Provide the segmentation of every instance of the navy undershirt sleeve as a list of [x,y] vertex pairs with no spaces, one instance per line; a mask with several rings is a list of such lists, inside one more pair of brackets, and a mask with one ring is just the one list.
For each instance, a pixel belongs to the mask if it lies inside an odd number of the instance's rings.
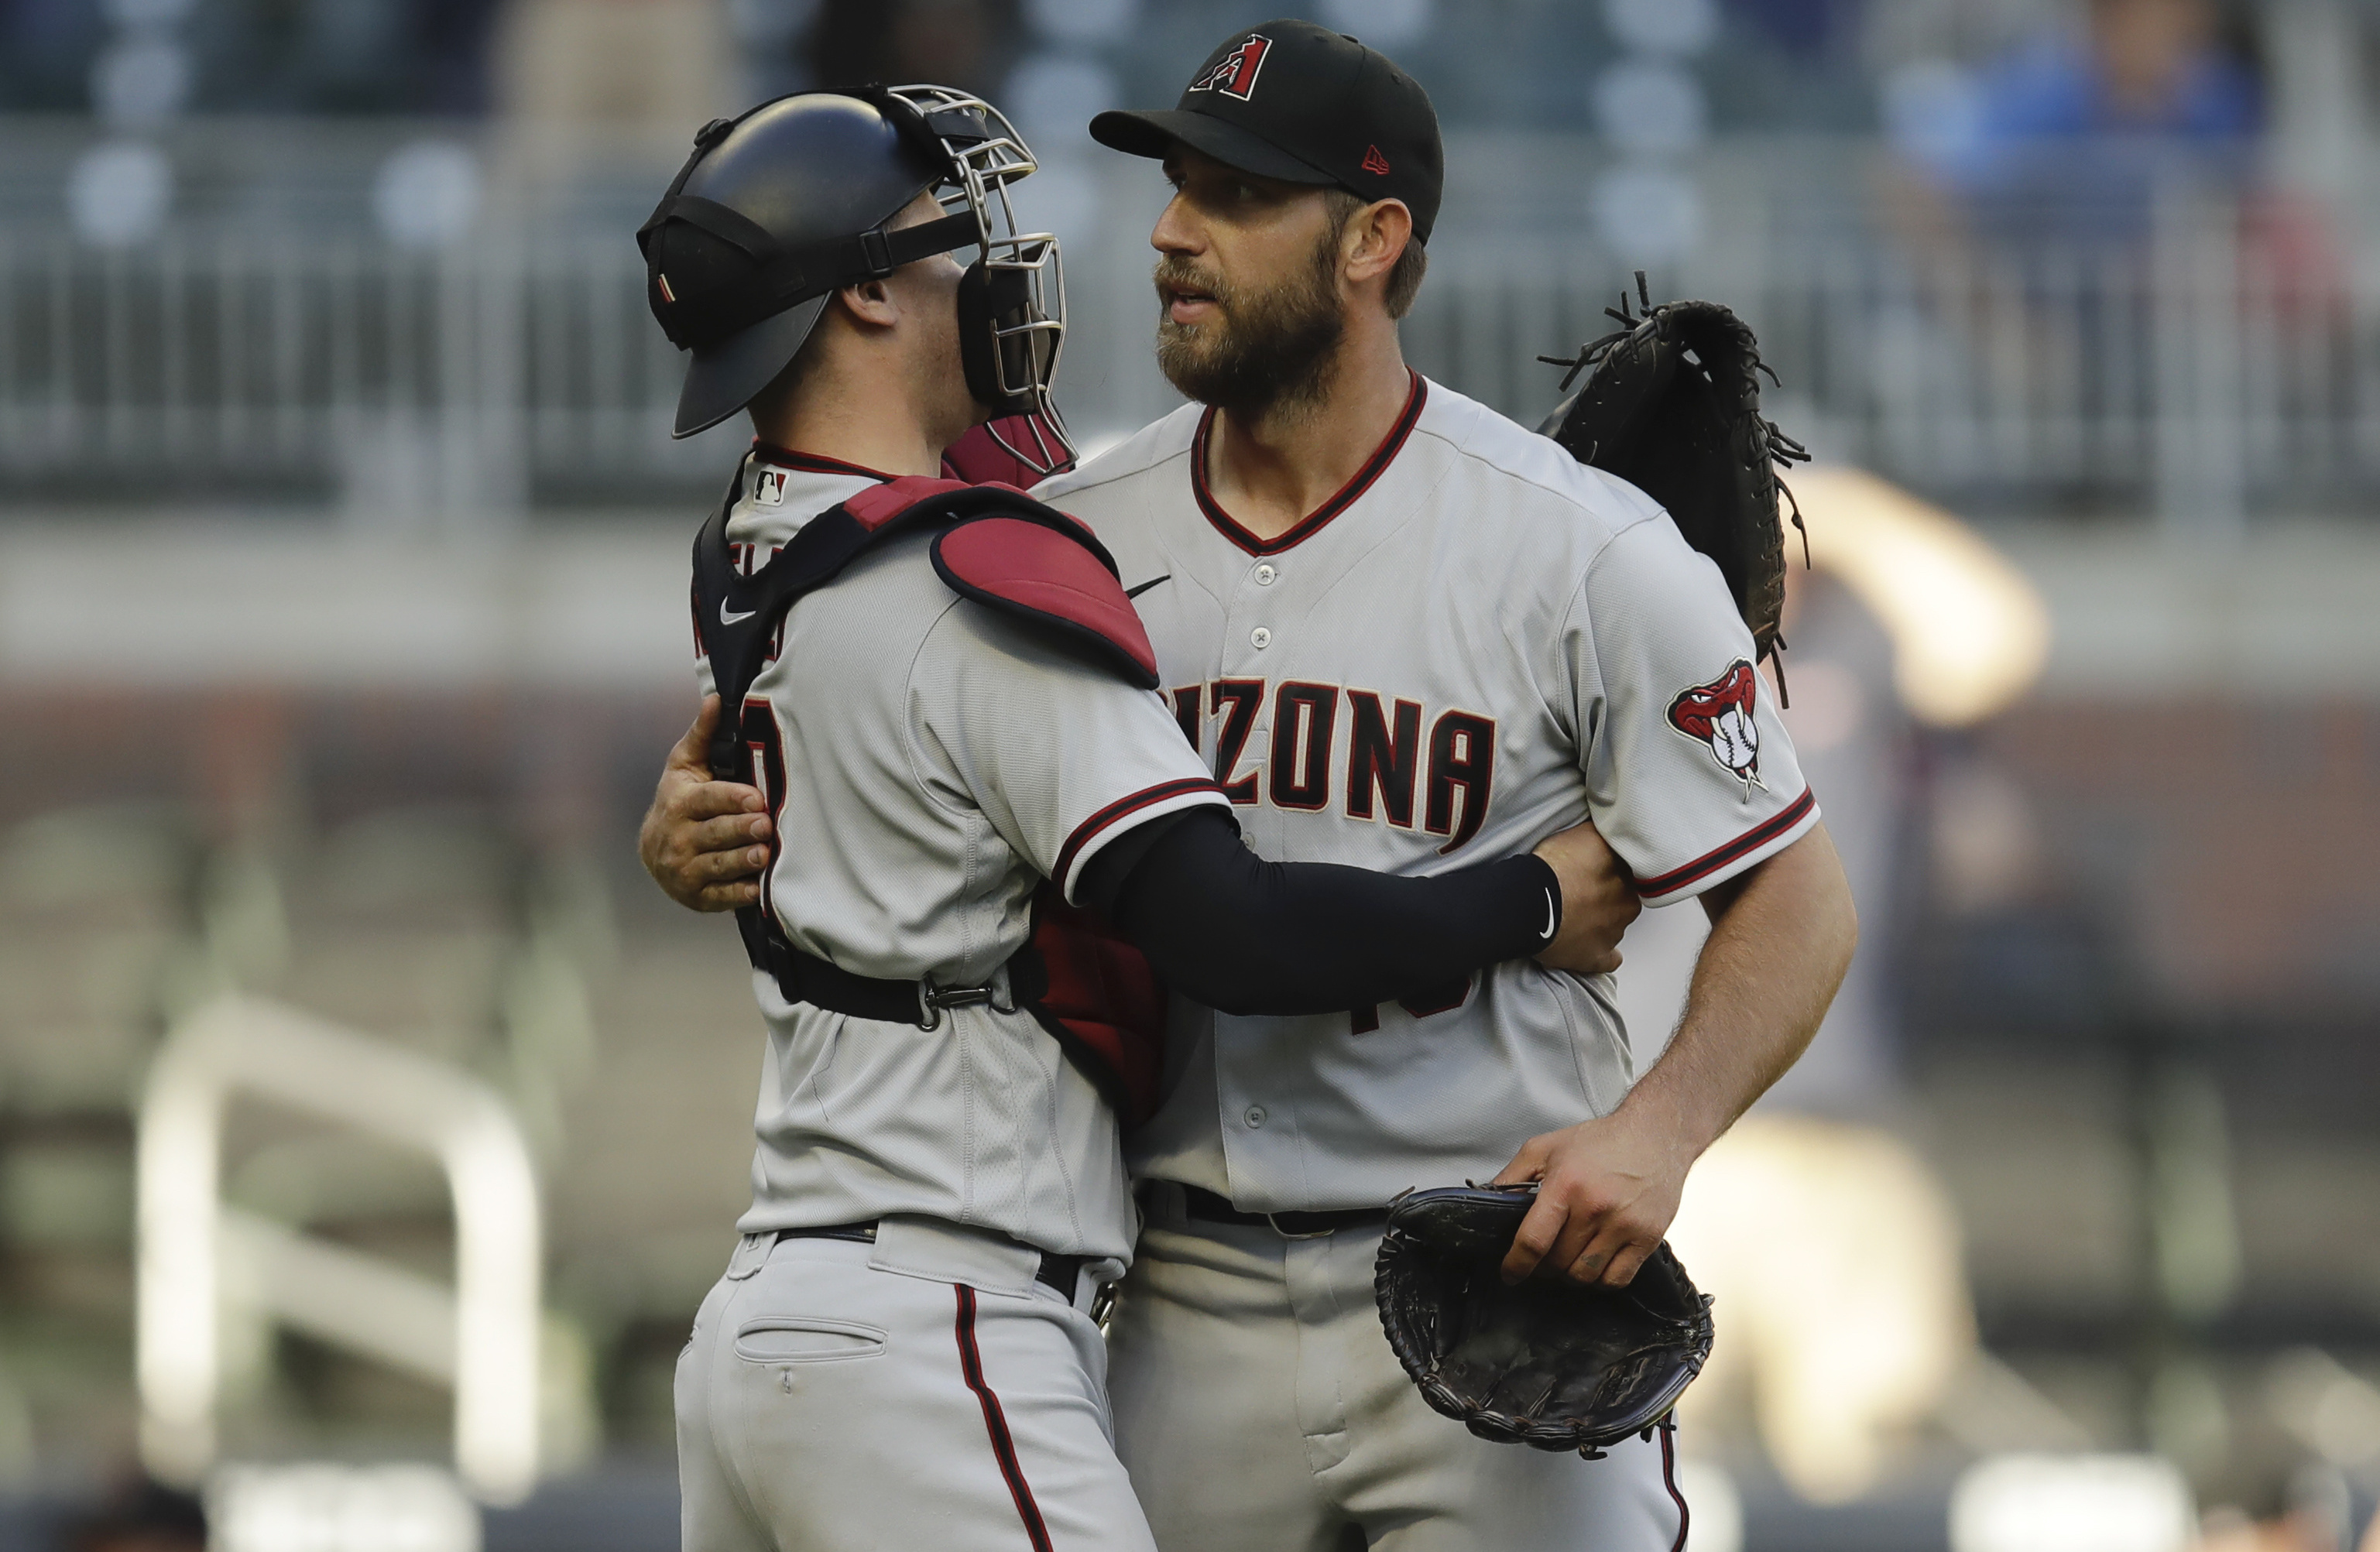
[[1406,878],[1330,864],[1266,862],[1245,848],[1234,821],[1217,807],[1207,806],[1152,821],[1111,843],[1089,865],[1077,895],[1135,941],[1174,990],[1231,1014],[1298,1014],[1348,1010],[1438,992],[1485,966],[1534,953],[1549,940],[1560,920],[1560,891],[1552,868],[1533,855],[1512,857],[1428,878]]

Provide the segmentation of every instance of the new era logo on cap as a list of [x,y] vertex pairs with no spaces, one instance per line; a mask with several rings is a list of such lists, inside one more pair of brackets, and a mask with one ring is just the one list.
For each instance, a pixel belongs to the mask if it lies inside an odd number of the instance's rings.
[[1265,55],[1271,46],[1271,40],[1260,34],[1251,33],[1236,51],[1227,55],[1189,85],[1187,91],[1215,91],[1242,101],[1251,100]]
[[1367,147],[1366,152],[1360,165],[1362,171],[1376,176],[1388,176],[1392,169],[1376,144]]

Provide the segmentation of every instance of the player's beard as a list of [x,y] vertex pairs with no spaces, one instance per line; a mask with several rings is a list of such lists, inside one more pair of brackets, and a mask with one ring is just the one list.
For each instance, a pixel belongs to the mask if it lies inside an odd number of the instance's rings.
[[1166,254],[1153,273],[1163,304],[1168,284],[1202,293],[1213,300],[1218,317],[1201,324],[1181,325],[1161,309],[1157,338],[1158,363],[1169,382],[1185,396],[1241,417],[1257,418],[1276,410],[1319,403],[1329,388],[1345,327],[1337,288],[1338,233],[1317,244],[1311,261],[1268,289],[1245,289],[1216,274],[1205,273],[1182,255]]

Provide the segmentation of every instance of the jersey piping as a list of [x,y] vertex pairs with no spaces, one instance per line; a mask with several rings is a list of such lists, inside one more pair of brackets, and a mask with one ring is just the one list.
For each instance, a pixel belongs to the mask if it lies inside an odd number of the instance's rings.
[[1637,882],[1639,896],[1648,901],[1694,883],[1783,834],[1806,818],[1815,806],[1814,792],[1805,785],[1800,796],[1784,809],[1726,843],[1672,870]]
[[891,474],[829,456],[783,448],[756,439],[752,451],[764,461],[772,465],[807,472],[859,477],[888,483],[897,478]]
[[1337,492],[1283,533],[1270,540],[1260,539],[1226,512],[1214,497],[1207,477],[1208,448],[1215,410],[1211,406],[1201,415],[1191,446],[1192,482],[1196,503],[1208,522],[1234,545],[1251,554],[1270,555],[1289,550],[1315,533],[1360,498],[1390,467],[1417,422],[1427,399],[1427,382],[1418,372],[1408,369],[1411,382],[1407,402],[1386,438],[1351,479]]
[[1055,860],[1051,879],[1062,898],[1073,901],[1076,865],[1087,847],[1123,820],[1152,806],[1184,795],[1208,793],[1222,794],[1221,786],[1210,780],[1182,779],[1155,785],[1110,804],[1083,821],[1062,845]]

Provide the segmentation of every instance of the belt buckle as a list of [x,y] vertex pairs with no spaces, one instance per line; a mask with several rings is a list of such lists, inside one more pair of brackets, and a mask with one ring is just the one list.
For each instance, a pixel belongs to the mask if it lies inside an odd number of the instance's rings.
[[918,984],[920,1010],[918,1024],[923,1030],[933,1030],[940,1025],[943,1010],[990,1002],[993,993],[990,986],[938,988],[921,979]]
[[1289,1231],[1282,1227],[1279,1220],[1280,1215],[1269,1211],[1262,1214],[1269,1227],[1281,1237],[1291,1240],[1310,1240],[1328,1237],[1334,1232],[1333,1229],[1328,1228],[1302,1232]]
[[940,1026],[942,1010],[977,1005],[989,1005],[1002,1012],[1014,1012],[1015,1004],[1012,995],[1003,1001],[1008,987],[1005,965],[988,981],[978,986],[940,988],[922,978],[918,981],[919,1009],[918,1025],[921,1029],[932,1030]]

